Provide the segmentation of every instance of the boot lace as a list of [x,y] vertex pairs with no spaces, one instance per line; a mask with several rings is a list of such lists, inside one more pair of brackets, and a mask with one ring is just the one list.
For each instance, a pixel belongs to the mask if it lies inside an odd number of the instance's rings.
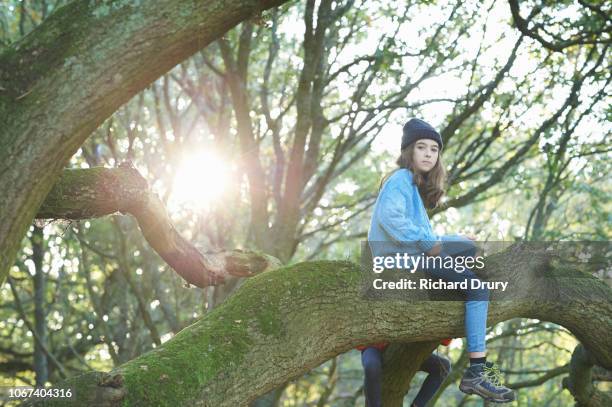
[[484,372],[487,377],[495,386],[500,387],[502,386],[502,378],[501,373],[498,366],[495,364],[485,364],[484,368]]

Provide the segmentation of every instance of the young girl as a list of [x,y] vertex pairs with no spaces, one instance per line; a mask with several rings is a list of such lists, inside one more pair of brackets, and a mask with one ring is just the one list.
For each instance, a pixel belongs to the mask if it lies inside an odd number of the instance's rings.
[[[471,236],[450,235],[438,236],[434,234],[425,208],[437,207],[444,192],[445,172],[440,153],[443,146],[441,136],[432,126],[420,119],[411,119],[404,125],[401,146],[401,154],[397,161],[399,167],[383,180],[374,209],[368,236],[373,256],[379,255],[380,246],[372,243],[382,242],[386,248],[393,247],[404,252],[412,250],[411,255],[425,254],[431,256],[476,256],[476,247]],[[462,392],[469,394],[476,394],[489,401],[498,402],[509,402],[515,400],[514,392],[501,384],[499,370],[494,364],[486,361],[486,349],[485,340],[488,305],[488,291],[484,289],[461,290],[466,297],[465,308],[465,327],[470,363],[463,376],[459,387]],[[469,269],[463,271],[445,266],[449,263],[445,261],[423,270],[429,279],[457,282],[472,280],[477,280],[477,276]],[[380,406],[380,400],[375,397],[368,407]],[[472,287],[471,281],[468,281],[468,287]]]

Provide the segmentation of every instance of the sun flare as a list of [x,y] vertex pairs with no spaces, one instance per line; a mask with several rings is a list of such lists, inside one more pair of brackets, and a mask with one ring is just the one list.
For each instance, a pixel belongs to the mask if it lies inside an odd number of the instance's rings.
[[185,205],[196,208],[203,208],[220,199],[225,191],[227,183],[230,181],[230,169],[228,163],[217,154],[207,151],[200,151],[185,155],[181,158],[174,176],[173,185],[172,199],[176,204]]

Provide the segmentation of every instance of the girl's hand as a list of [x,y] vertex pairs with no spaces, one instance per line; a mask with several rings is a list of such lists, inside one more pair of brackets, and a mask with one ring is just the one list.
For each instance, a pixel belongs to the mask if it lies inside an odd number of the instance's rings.
[[475,240],[478,238],[474,235],[470,234],[466,235],[463,235],[467,238],[471,240]]

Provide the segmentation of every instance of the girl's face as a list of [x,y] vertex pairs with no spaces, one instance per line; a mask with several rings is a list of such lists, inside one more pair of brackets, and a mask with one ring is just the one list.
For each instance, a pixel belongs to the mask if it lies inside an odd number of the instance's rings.
[[413,161],[413,163],[418,171],[426,173],[433,169],[437,162],[439,154],[439,147],[436,141],[428,139],[420,139],[415,142]]

